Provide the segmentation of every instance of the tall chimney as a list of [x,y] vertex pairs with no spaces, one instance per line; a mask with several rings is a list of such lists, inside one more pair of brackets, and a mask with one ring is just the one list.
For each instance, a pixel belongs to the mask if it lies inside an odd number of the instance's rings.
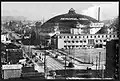
[[100,7],[98,7],[98,21],[100,21]]

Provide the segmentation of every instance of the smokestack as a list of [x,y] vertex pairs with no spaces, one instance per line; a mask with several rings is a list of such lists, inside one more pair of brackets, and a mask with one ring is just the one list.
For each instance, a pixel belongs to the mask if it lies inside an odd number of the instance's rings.
[[98,7],[98,21],[100,21],[100,7]]

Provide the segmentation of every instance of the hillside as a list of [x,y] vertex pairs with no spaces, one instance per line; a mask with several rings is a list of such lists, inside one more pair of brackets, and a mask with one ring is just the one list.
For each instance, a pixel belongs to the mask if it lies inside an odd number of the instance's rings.
[[23,16],[2,16],[1,20],[4,21],[13,21],[11,20],[19,21],[23,21],[27,19]]

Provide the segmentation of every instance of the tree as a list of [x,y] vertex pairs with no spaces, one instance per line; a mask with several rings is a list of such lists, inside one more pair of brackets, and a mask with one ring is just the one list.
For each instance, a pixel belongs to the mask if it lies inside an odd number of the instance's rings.
[[40,27],[42,23],[39,21],[38,20],[35,24],[36,27]]
[[36,39],[36,35],[35,31],[32,31],[31,34],[31,39],[30,37],[31,43],[32,44],[34,44]]

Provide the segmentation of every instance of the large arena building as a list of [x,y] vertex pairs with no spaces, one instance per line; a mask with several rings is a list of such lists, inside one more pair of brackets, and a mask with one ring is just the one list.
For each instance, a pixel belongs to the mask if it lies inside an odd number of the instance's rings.
[[43,45],[48,45],[52,47],[53,48],[59,49],[76,48],[87,48],[85,47],[90,48],[95,47],[97,45],[106,45],[106,41],[109,40],[111,40],[118,39],[118,38],[117,34],[109,34],[107,33],[103,34],[99,33],[100,30],[104,27],[105,27],[104,23],[101,23],[97,20],[91,17],[80,14],[77,14],[73,8],[71,8],[68,13],[56,16],[50,19],[41,26],[40,31],[40,37],[41,43],[45,44]]
[[41,32],[46,33],[51,33],[57,31],[59,31],[61,33],[71,33],[71,31],[76,34],[88,34],[86,33],[90,34],[94,34],[104,26],[104,25],[103,23],[99,23],[99,21],[91,17],[80,14],[77,14],[73,8],[71,8],[68,13],[56,16],[50,19],[41,26]]

